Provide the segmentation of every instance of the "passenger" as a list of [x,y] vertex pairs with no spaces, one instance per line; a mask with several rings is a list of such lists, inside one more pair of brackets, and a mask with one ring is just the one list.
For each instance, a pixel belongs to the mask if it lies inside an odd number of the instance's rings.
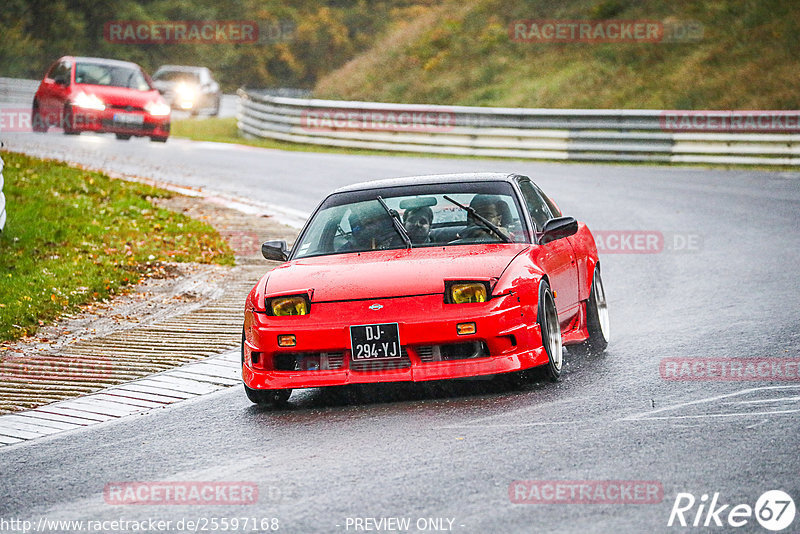
[[[470,204],[470,208],[474,209],[476,213],[480,215],[498,228],[503,235],[513,240],[512,234],[509,229],[512,223],[510,210],[506,202],[496,195],[479,194],[474,196]],[[484,224],[470,214],[467,218],[468,223],[467,227],[460,236],[461,239],[483,239],[487,238],[495,240],[500,238]]]
[[407,209],[403,214],[403,224],[413,244],[425,244],[431,242],[430,234],[431,226],[433,219],[433,212],[431,208],[427,206]]

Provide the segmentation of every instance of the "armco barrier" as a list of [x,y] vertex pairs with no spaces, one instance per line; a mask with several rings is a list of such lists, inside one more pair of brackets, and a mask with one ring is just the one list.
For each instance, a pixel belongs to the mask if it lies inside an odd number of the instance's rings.
[[[780,112],[758,112],[627,110],[588,110],[501,108],[333,101],[289,97],[266,92],[239,89],[238,129],[245,135],[302,143],[355,148],[477,156],[589,161],[800,165],[800,111]],[[770,114],[751,129],[742,114]],[[388,117],[397,118],[403,116],[411,122],[392,127],[384,120]],[[719,131],[728,123],[743,131]],[[672,113],[679,114],[683,120],[672,123]],[[696,131],[680,131],[687,122]]]
[[0,77],[0,104],[24,104],[28,106],[32,105],[33,97],[38,87],[40,82],[35,80],[8,78]]

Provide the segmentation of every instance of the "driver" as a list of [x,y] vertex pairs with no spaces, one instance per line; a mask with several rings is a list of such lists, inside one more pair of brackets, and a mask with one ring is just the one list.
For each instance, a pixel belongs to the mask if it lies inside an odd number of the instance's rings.
[[[510,210],[506,202],[496,195],[478,194],[473,197],[470,203],[470,208],[483,217],[499,229],[505,236],[513,239],[512,235],[508,228],[512,223]],[[498,239],[497,235],[486,227],[482,222],[478,220],[470,214],[467,218],[468,224],[460,238],[475,239],[483,239],[485,238]]]
[[403,214],[403,224],[413,244],[425,244],[431,242],[430,234],[431,224],[433,220],[433,212],[431,208],[427,206],[423,206],[407,209]]

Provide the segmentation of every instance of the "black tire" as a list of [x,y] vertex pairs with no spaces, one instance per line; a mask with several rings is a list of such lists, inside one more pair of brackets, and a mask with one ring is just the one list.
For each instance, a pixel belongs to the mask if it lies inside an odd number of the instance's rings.
[[31,118],[32,124],[31,124],[33,132],[44,133],[48,132],[49,126],[48,121],[41,115],[38,100],[33,101]]
[[540,327],[543,345],[550,361],[539,369],[546,379],[553,382],[558,381],[561,375],[563,367],[563,351],[560,328],[554,299],[549,284],[545,281],[541,281],[539,288],[539,300],[537,314],[537,321]]
[[610,335],[608,316],[607,303],[599,265],[597,265],[594,270],[591,289],[589,298],[586,303],[586,309],[587,327],[589,336],[587,340],[580,344],[568,347],[578,354],[594,354],[603,352],[607,347]]
[[63,130],[65,135],[77,135],[81,132],[75,129],[73,112],[71,107],[69,104],[65,104],[63,111],[62,120],[62,124]]
[[257,390],[250,388],[245,385],[244,387],[247,396],[250,401],[259,406],[266,407],[281,407],[286,405],[291,393],[291,389],[277,390]]
[[220,111],[221,101],[220,97],[217,97],[216,100],[214,108],[212,109],[211,116],[215,116],[214,117],[218,116]]
[[132,137],[131,136],[130,134],[123,134],[117,133],[115,135],[118,140],[128,140]]
[[168,138],[169,137],[152,137],[150,138],[151,142],[153,142],[166,143]]
[[[251,388],[243,384],[246,395],[251,402],[260,406],[267,406],[282,407],[287,403],[292,391],[291,389],[271,390],[260,390]],[[245,334],[243,328],[241,347],[240,351],[241,355],[241,363],[244,367],[244,348]]]

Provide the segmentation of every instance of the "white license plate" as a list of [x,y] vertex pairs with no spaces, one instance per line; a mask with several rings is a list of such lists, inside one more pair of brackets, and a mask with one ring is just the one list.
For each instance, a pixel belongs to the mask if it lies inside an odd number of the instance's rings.
[[144,122],[144,116],[142,115],[126,113],[115,113],[113,119],[115,123],[130,125],[142,125]]

